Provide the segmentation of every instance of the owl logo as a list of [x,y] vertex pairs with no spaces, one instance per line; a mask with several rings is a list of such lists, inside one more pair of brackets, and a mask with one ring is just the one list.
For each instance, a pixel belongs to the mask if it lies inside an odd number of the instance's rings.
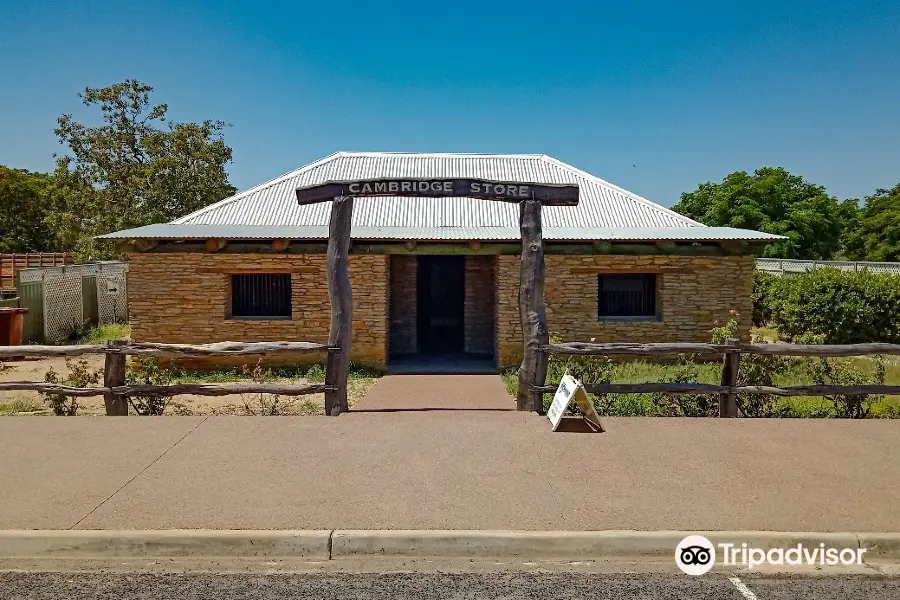
[[685,537],[678,545],[675,554],[676,565],[685,573],[691,575],[701,575],[711,570],[715,563],[715,547],[708,539],[703,536],[695,535]]

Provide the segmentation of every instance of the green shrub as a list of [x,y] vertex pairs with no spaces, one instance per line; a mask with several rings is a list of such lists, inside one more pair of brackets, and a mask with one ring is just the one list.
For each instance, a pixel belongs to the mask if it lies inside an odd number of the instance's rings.
[[[152,357],[137,357],[127,366],[126,375],[126,384],[131,385],[150,385],[161,386],[170,384],[173,380],[172,374],[167,370],[159,366],[158,358]],[[172,396],[164,396],[145,394],[136,394],[128,397],[128,401],[135,413],[141,416],[160,416],[164,414],[167,407],[172,400]]]
[[[74,360],[67,358],[65,362],[68,372],[63,378],[51,368],[45,373],[44,380],[45,382],[57,385],[82,388],[98,384],[103,374],[103,369],[92,371],[87,360]],[[80,406],[78,397],[47,393],[41,393],[42,400],[51,407],[56,416],[75,416]]]
[[[839,385],[843,386],[884,385],[886,367],[880,356],[875,358],[873,374],[865,373],[850,360],[846,359],[831,359],[821,358],[812,360],[810,366],[810,373],[816,385]],[[823,396],[832,403],[835,417],[857,419],[868,417],[874,404],[881,400],[883,396],[870,394],[850,394],[846,395],[835,394]]]
[[[605,356],[568,356],[553,354],[548,361],[547,382],[555,384],[561,381],[566,372],[575,379],[584,383],[601,384],[610,382],[613,370],[613,364],[610,358]],[[598,395],[589,394],[593,404],[600,414],[607,414],[610,402],[616,399],[605,394]],[[543,394],[543,412],[547,411],[552,401],[552,394]],[[563,343],[559,336],[551,336],[550,343],[555,344]]]
[[752,313],[752,322],[754,326],[761,327],[773,322],[773,311],[782,278],[772,273],[759,270],[755,270],[753,280],[752,303],[753,308]]
[[[718,394],[677,394],[655,393],[651,397],[651,401],[657,415],[662,416],[708,417],[718,416]],[[697,383],[700,379],[700,366],[686,357],[681,356],[678,364],[663,378],[662,383]]]
[[[850,343],[877,342],[900,343],[900,277],[890,274],[879,274],[867,272],[846,272],[824,268],[785,278],[770,289],[768,296],[769,309],[760,308],[759,313],[770,310],[772,320],[782,333],[794,339],[806,334],[820,335],[826,343]],[[778,290],[774,295],[772,289]]]

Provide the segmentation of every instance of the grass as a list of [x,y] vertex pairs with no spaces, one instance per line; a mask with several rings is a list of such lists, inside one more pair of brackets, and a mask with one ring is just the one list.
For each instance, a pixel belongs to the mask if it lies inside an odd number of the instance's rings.
[[[244,381],[252,379],[239,367],[200,371],[180,370],[175,373],[176,380],[180,383],[222,383]],[[324,383],[325,377],[324,366],[318,362],[313,364],[266,368],[267,371],[271,371],[273,380],[288,381],[302,379],[312,383]],[[362,380],[375,379],[382,376],[383,372],[372,368],[351,364],[349,375],[349,380]],[[254,365],[248,363],[247,368],[252,368]]]
[[[204,371],[178,371],[174,373],[174,380],[179,383],[227,383],[253,380],[243,368],[236,367]],[[324,383],[325,373],[323,365],[318,363],[307,365],[298,365],[265,369],[271,372],[271,380],[266,376],[266,381],[281,382],[291,382],[302,380],[312,383]],[[231,404],[215,409],[212,414],[244,415],[269,414],[274,398],[271,394],[247,394],[242,403]],[[317,399],[307,396],[294,398],[285,396],[279,398],[277,415],[323,415],[324,408],[320,395]],[[348,383],[348,398],[352,406],[354,401],[362,397],[374,381],[384,373],[378,370],[351,364]],[[172,412],[176,414],[192,414],[189,408],[179,403],[173,403]],[[248,363],[247,368],[251,369],[255,366]]]
[[[644,361],[613,363],[610,376],[611,383],[636,383],[670,381],[679,373],[679,365]],[[785,397],[777,400],[777,405],[800,417],[826,417],[833,404],[824,397],[805,397]],[[621,416],[650,416],[657,413],[650,394],[619,394],[615,396],[614,414]],[[783,386],[812,384],[805,360],[793,360],[788,370],[774,378],[776,385]],[[870,417],[900,417],[900,396],[886,396],[872,403]],[[697,375],[693,382],[716,384],[720,381],[721,366],[716,363],[697,363],[696,367]],[[886,364],[885,385],[900,385],[900,361],[895,360]],[[518,388],[517,369],[513,368],[504,371],[501,375],[508,393],[515,397]],[[871,358],[860,357],[849,360],[851,364],[865,373],[871,373],[875,363]],[[550,396],[545,396],[546,403]]]
[[100,325],[87,331],[79,340],[79,344],[101,344],[112,340],[129,339],[131,334],[131,329],[129,325],[125,324],[112,323]]
[[20,396],[13,398],[9,403],[0,403],[0,415],[11,415],[16,414],[42,412],[45,408],[42,403],[34,399]]
[[754,336],[765,342],[772,343],[776,343],[781,341],[780,334],[776,328],[766,327],[754,327],[752,333]]

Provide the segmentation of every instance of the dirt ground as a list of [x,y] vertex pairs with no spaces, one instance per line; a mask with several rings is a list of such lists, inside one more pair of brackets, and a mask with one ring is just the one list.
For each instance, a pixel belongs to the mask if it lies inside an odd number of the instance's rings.
[[[272,401],[271,395],[247,394],[235,394],[217,397],[190,395],[175,396],[166,410],[166,414],[179,415],[209,415],[213,414],[238,415],[264,413]],[[42,382],[46,372],[51,369],[64,376],[68,371],[64,357],[53,357],[40,359],[0,362],[0,382],[21,381]],[[37,392],[0,390],[0,414],[52,414]],[[322,414],[324,410],[324,394],[318,394],[293,398],[282,396],[279,400],[280,410],[286,414]],[[78,415],[105,415],[103,396],[80,398]],[[350,379],[349,386],[349,397],[351,405],[365,394],[374,379]],[[104,356],[87,355],[83,357],[91,370],[103,370]],[[304,379],[285,379],[278,382],[307,383]]]

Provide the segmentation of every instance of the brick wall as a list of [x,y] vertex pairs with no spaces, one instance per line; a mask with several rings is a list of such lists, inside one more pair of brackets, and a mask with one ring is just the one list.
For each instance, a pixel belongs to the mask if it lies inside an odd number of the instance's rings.
[[465,352],[473,354],[494,355],[494,303],[496,289],[494,279],[494,265],[497,257],[489,256],[466,256],[465,269],[464,330],[464,346]]
[[[324,255],[197,253],[139,253],[131,255],[128,289],[132,337],[138,341],[177,343],[209,343],[223,341],[308,341],[324,343],[328,341],[330,322]],[[388,261],[386,256],[351,255],[349,269],[354,304],[351,360],[359,363],[378,366],[385,365],[387,318]],[[250,270],[292,272],[292,315],[291,320],[233,320],[227,318],[229,304],[230,270]],[[267,359],[267,364],[283,364],[324,359],[321,355],[277,356]],[[249,362],[247,357],[217,357],[215,364],[241,364]],[[202,361],[193,361],[198,367]]]
[[[593,337],[600,341],[670,342],[709,341],[711,327],[728,320],[731,309],[738,310],[741,337],[748,338],[750,329],[753,258],[749,257],[605,256],[546,256],[545,299],[550,332],[568,341],[587,341]],[[600,320],[597,316],[598,290],[597,277],[598,273],[657,273],[657,300],[661,315],[660,320]],[[499,256],[497,265],[497,355],[500,366],[514,366],[521,362],[523,344],[518,311],[519,256]]]
[[416,353],[418,349],[417,332],[417,276],[418,256],[410,256],[392,255],[390,259],[390,335],[389,355],[393,356]]

